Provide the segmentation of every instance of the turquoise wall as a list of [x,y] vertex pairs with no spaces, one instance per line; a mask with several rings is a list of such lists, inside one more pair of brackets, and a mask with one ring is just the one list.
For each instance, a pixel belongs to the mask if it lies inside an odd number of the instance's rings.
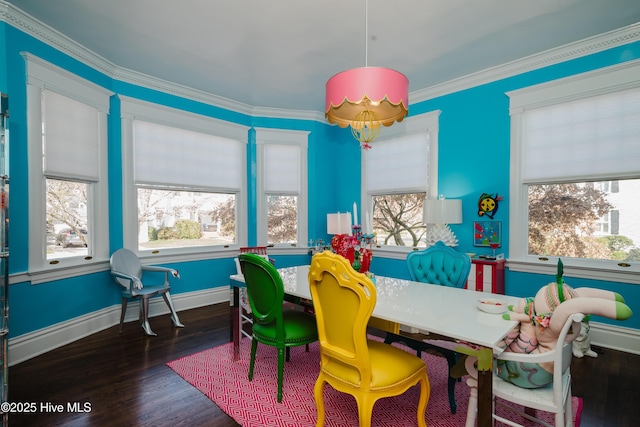
[[[109,120],[109,192],[110,244],[112,251],[122,247],[122,153],[119,112],[121,95],[161,104],[251,127],[267,127],[308,131],[309,237],[326,239],[326,212],[351,211],[352,203],[360,200],[360,148],[352,139],[349,131],[315,121],[254,117],[112,79],[10,26],[0,22],[0,65],[7,71],[0,82],[0,90],[10,96],[11,170],[10,216],[11,220],[10,265],[12,275],[28,271],[28,210],[25,63],[19,52],[26,51],[114,92]],[[627,45],[470,89],[411,105],[411,116],[441,109],[439,128],[439,191],[448,197],[463,199],[464,224],[450,226],[460,241],[459,249],[468,252],[482,252],[472,246],[472,222],[478,218],[476,208],[478,196],[483,192],[505,196],[494,220],[502,221],[504,236],[508,235],[509,153],[509,99],[504,92],[634,59],[640,58],[640,42]],[[119,303],[119,291],[112,283],[107,271],[35,285],[28,282],[12,284],[10,294],[11,318],[11,337],[17,336],[78,317]],[[230,258],[168,264],[181,272],[181,280],[174,288],[174,294],[225,286],[236,267]],[[538,288],[550,281],[551,277],[506,271],[506,292],[518,296],[533,295]],[[635,312],[640,314],[640,286],[566,278],[572,286],[590,286],[614,290],[624,295]],[[409,278],[404,261],[374,257],[371,270],[376,274]],[[249,167],[248,244],[256,242],[255,201],[255,179]],[[298,265],[310,261],[307,255],[275,256],[278,266]],[[248,167],[255,162],[255,138],[250,130],[248,136]],[[636,315],[623,325],[640,330],[640,316]],[[508,255],[508,240],[501,249]]]

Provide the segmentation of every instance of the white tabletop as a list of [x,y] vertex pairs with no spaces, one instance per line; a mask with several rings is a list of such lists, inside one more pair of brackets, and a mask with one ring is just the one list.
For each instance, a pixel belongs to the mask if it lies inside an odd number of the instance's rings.
[[[494,348],[518,322],[505,320],[498,314],[490,314],[480,311],[477,307],[478,299],[489,297],[504,300],[506,304],[517,304],[520,298],[474,291],[380,276],[376,276],[377,302],[373,315],[382,319],[393,321],[400,324],[489,348]],[[282,278],[286,294],[311,299],[308,281],[308,265],[277,269]],[[235,275],[230,278],[239,282],[244,282],[242,275]]]

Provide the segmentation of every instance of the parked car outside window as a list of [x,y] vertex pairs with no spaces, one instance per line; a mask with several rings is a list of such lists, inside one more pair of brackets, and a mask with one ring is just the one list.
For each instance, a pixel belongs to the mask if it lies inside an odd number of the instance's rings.
[[80,231],[81,235],[78,235],[74,229],[68,228],[64,228],[58,232],[55,239],[55,243],[57,246],[61,246],[65,248],[72,246],[80,246],[87,247],[87,230],[81,228]]

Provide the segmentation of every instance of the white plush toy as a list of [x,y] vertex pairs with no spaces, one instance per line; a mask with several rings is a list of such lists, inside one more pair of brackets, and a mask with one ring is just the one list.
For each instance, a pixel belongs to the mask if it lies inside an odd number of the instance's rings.
[[581,323],[581,328],[579,334],[572,343],[572,352],[575,357],[580,358],[587,356],[596,358],[599,355],[591,349],[591,343],[589,335],[590,328],[588,316],[587,315]]

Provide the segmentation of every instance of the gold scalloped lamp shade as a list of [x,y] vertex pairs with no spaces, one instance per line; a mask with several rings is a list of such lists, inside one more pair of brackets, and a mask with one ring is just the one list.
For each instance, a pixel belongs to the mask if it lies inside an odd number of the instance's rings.
[[375,139],[380,133],[380,126],[390,126],[395,122],[401,122],[408,113],[408,79],[400,72],[386,68],[378,67],[361,67],[338,73],[328,80],[326,86],[326,105],[325,116],[329,122],[343,128],[350,126],[354,137],[359,141],[364,148],[370,148],[369,143]]

